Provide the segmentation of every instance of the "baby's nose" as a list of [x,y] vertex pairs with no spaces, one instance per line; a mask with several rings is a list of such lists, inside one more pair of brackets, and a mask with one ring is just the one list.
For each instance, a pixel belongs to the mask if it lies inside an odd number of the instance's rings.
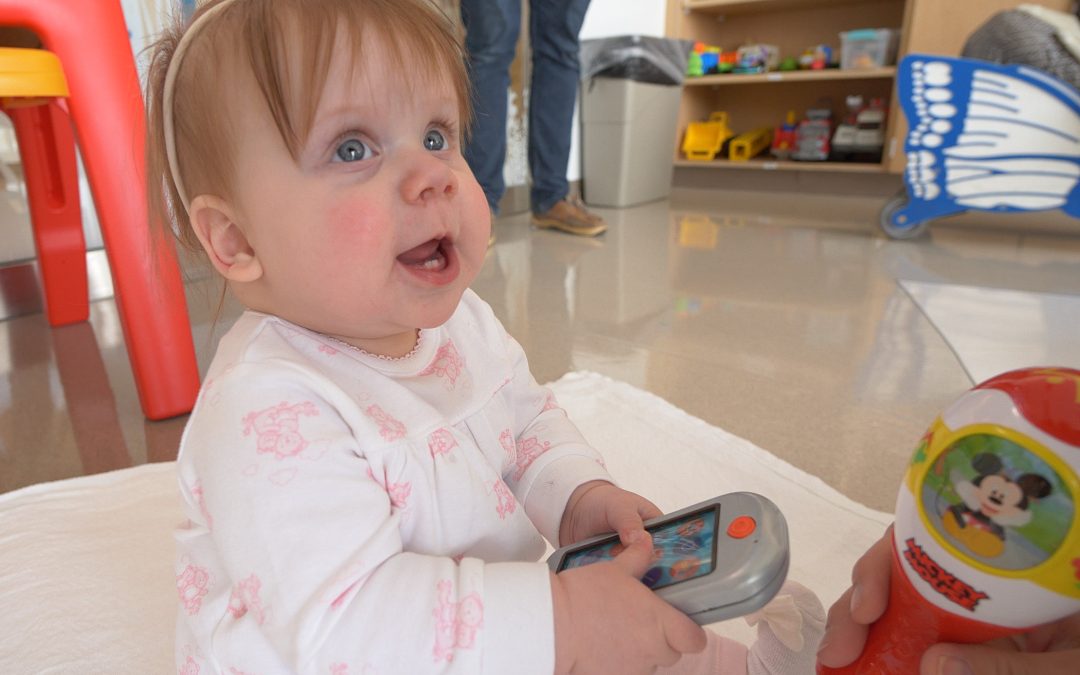
[[426,152],[418,152],[412,158],[402,181],[402,195],[405,200],[411,203],[452,196],[457,192],[457,179],[454,172],[443,159],[434,156]]

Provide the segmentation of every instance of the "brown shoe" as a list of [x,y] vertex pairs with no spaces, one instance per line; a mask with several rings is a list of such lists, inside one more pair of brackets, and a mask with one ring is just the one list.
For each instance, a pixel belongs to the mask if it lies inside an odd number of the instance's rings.
[[602,218],[588,211],[579,200],[571,198],[559,201],[550,209],[544,213],[532,215],[532,223],[535,227],[543,229],[554,229],[579,236],[594,237],[606,231],[607,226]]

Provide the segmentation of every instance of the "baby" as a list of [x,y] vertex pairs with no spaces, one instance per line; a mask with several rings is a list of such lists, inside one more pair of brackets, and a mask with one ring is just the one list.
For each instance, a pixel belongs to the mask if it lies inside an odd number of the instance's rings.
[[[616,487],[599,457],[530,373],[524,353],[469,285],[483,264],[491,224],[487,204],[460,151],[470,116],[469,89],[461,48],[452,24],[427,0],[212,0],[162,38],[154,49],[148,89],[148,155],[151,205],[185,246],[202,252],[247,310],[222,338],[180,445],[179,480],[189,522],[177,531],[177,668],[182,673],[636,673],[673,665],[681,672],[810,672],[824,617],[815,597],[798,586],[782,591],[795,625],[778,638],[765,621],[752,649],[705,632],[638,582],[651,563],[652,549],[642,520],[661,514],[649,500]],[[547,541],[560,546],[613,530],[627,547],[615,560],[553,575],[539,559]]]

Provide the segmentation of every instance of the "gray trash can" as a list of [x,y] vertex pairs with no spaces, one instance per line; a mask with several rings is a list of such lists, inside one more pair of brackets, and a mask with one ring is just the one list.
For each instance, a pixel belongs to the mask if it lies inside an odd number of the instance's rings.
[[624,207],[665,198],[670,194],[677,135],[678,115],[688,52],[692,45],[689,41],[639,36],[623,36],[581,42],[582,73],[581,116],[582,132],[583,190],[585,201],[592,206]]

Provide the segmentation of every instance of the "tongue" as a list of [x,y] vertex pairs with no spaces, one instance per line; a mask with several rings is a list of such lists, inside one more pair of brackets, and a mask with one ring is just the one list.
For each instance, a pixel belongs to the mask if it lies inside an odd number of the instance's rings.
[[398,260],[403,264],[410,265],[421,265],[436,256],[439,250],[440,241],[434,239],[413,248],[398,256]]

